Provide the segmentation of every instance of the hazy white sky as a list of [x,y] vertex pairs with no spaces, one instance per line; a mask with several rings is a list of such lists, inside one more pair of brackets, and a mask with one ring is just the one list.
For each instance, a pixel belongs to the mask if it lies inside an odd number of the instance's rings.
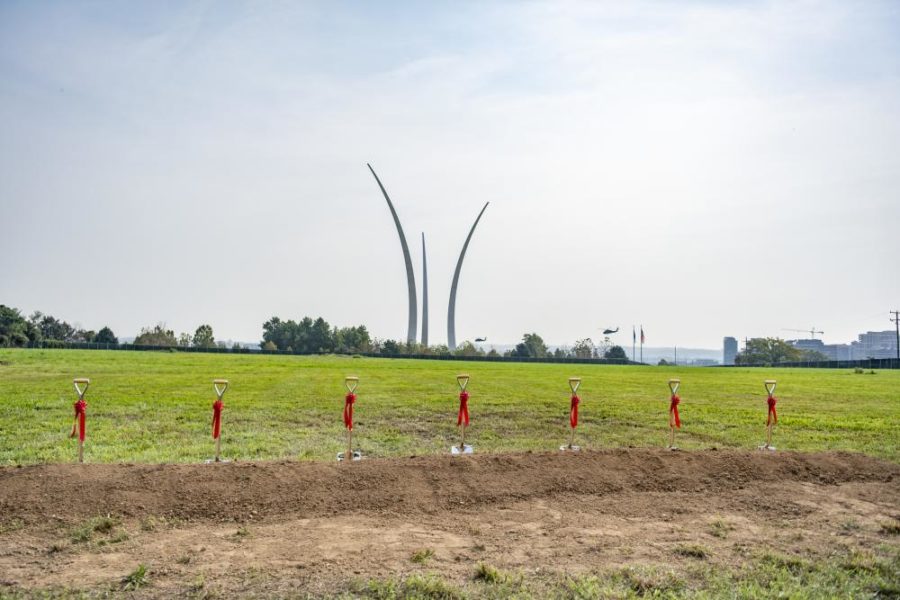
[[0,302],[31,312],[36,308],[92,329],[108,324],[122,337],[161,320],[181,332],[208,321],[219,337],[255,341],[268,317],[322,316],[337,325],[366,324],[377,337],[405,338],[407,306],[403,259],[390,214],[365,164],[371,162],[391,195],[412,246],[417,282],[421,286],[420,232],[428,238],[432,343],[446,342],[446,309],[452,272],[468,228],[485,201],[491,202],[467,252],[457,305],[457,338],[512,342],[535,330],[552,344],[599,336],[598,327],[621,325],[619,342],[630,344],[631,323],[643,323],[650,345],[719,347],[722,336],[796,335],[781,328],[819,327],[828,341],[847,341],[861,330],[890,328],[887,311],[900,305],[900,2],[654,2],[202,3],[5,2],[0,5]]

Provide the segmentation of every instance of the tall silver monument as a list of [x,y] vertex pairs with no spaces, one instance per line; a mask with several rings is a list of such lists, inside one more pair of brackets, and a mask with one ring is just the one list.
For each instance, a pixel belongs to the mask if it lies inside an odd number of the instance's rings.
[[383,185],[371,166],[367,164],[387,202],[397,229],[400,240],[405,262],[408,288],[408,326],[407,343],[412,344],[416,342],[417,328],[417,307],[416,292],[413,268],[411,259],[406,239],[397,214],[391,201]]
[[422,327],[421,342],[423,346],[428,347],[428,290],[427,267],[427,262],[424,231],[422,233],[422,255],[423,261],[422,266],[423,270],[422,309]]
[[450,350],[456,350],[455,321],[455,307],[458,284],[459,277],[467,248],[477,225],[490,202],[487,202],[478,215],[466,239],[458,260],[453,278],[451,287],[448,312],[448,346]]

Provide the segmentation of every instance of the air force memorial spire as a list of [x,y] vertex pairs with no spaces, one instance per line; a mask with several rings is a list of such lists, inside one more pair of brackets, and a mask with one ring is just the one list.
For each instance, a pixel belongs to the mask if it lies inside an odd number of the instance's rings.
[[456,350],[455,319],[455,312],[456,298],[460,273],[467,249],[473,234],[481,218],[489,203],[487,202],[478,215],[467,236],[458,259],[452,282],[448,310],[448,323],[447,327],[448,335],[448,346],[450,350]]
[[[417,302],[415,280],[410,252],[404,232],[395,208],[381,181],[370,164],[366,163],[376,181],[387,203],[396,227],[400,241],[405,263],[407,277],[408,299],[408,320],[407,343],[412,344],[416,342],[417,328]],[[450,350],[456,349],[455,316],[456,298],[460,273],[467,249],[476,228],[489,203],[484,204],[466,238],[456,265],[451,287],[448,310],[448,346]],[[427,261],[425,245],[425,237],[423,231],[422,236],[423,311],[422,316],[422,345],[428,346],[428,322]]]
[[412,263],[408,246],[402,227],[395,209],[384,187],[371,165],[367,163],[367,165],[374,177],[387,203],[393,218],[400,240],[406,268],[408,291],[408,321],[407,344],[414,344],[416,340],[417,328],[417,305],[415,281]]

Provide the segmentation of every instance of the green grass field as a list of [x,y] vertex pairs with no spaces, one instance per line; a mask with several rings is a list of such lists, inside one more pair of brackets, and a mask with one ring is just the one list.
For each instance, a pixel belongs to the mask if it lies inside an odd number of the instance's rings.
[[900,370],[858,374],[851,370],[698,368],[457,362],[357,358],[145,352],[1,349],[0,354],[0,465],[73,461],[77,448],[67,435],[72,422],[72,377],[89,377],[87,462],[196,462],[212,456],[210,429],[213,378],[230,378],[231,386],[225,397],[223,455],[241,460],[286,458],[332,460],[345,441],[341,419],[344,375],[359,375],[355,436],[367,457],[444,453],[456,438],[457,372],[470,373],[472,427],[468,435],[477,452],[553,450],[567,439],[568,376],[583,377],[579,444],[590,448],[665,445],[667,433],[668,377],[680,377],[683,427],[676,441],[681,448],[755,447],[763,440],[766,409],[763,379],[777,378],[779,424],[773,441],[780,450],[855,450],[896,462],[900,461]]

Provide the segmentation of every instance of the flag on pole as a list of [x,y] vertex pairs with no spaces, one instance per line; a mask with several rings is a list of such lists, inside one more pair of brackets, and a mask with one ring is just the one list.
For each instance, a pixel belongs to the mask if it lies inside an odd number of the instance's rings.
[[645,342],[645,335],[642,327],[641,325],[640,334],[640,340],[641,344],[644,344]]
[[636,331],[634,325],[633,327],[633,343],[637,342],[636,341]]

